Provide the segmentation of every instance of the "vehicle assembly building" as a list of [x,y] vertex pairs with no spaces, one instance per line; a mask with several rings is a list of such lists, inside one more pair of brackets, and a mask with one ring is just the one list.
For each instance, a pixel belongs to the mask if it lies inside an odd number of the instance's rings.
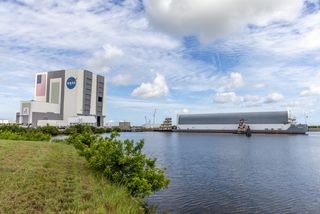
[[242,121],[245,122],[246,126],[250,127],[251,132],[256,133],[272,133],[295,134],[304,134],[307,132],[308,128],[306,124],[296,124],[294,119],[289,118],[289,113],[286,111],[277,111],[273,112],[255,112],[233,113],[223,113],[201,114],[184,114],[178,115],[177,122],[177,131],[209,132],[226,133],[236,133],[239,129],[242,124],[238,124]]
[[99,126],[102,126],[105,115],[105,79],[103,76],[94,74],[91,71],[74,69],[76,70],[67,70],[51,71],[43,73],[37,73],[35,80],[35,91],[34,100],[21,102],[20,111],[16,116],[16,122],[23,125],[28,126],[30,125],[34,127],[38,126],[51,125],[61,127],[76,124],[87,124]]

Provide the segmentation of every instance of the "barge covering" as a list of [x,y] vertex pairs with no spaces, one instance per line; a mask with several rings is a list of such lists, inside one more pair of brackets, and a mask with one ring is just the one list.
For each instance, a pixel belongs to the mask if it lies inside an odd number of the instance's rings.
[[231,113],[223,113],[201,114],[184,114],[178,115],[177,122],[177,127],[176,131],[193,132],[204,132],[227,133],[235,133],[238,127],[240,119],[244,119],[246,124],[250,126],[252,133],[263,133],[286,134],[305,134],[308,130],[307,124],[295,124],[291,118],[289,118],[289,113],[286,111],[274,111],[272,112],[253,112]]

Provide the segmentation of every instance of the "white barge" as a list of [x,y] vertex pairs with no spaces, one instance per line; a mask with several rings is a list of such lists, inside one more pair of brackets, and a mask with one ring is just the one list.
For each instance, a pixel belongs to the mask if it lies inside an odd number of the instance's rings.
[[308,126],[305,124],[296,124],[295,119],[289,118],[289,114],[288,111],[275,111],[271,112],[253,112],[231,113],[221,113],[199,114],[181,114],[177,116],[177,129],[174,131],[187,132],[204,132],[227,133],[236,133],[239,127],[240,120],[244,120],[246,125],[250,127],[250,131],[253,133],[288,134],[305,134],[308,130]]

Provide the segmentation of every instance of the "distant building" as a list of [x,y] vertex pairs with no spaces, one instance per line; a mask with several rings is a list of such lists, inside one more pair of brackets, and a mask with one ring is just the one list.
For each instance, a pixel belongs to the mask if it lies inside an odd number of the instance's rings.
[[131,130],[131,126],[130,122],[119,122],[119,128],[123,131],[130,131]]
[[21,101],[20,111],[16,114],[16,122],[25,125],[30,125],[34,127],[39,126],[43,126],[47,124],[55,126],[66,126],[76,124],[89,124],[98,126],[102,126],[105,115],[105,79],[103,76],[94,74],[92,72],[85,70],[60,70],[58,71],[53,71],[36,74],[35,83],[35,91],[34,100],[28,101]]
[[151,129],[151,130],[155,129],[159,129],[161,125],[162,124],[144,124],[141,126],[145,129]]
[[8,120],[0,120],[0,124],[9,124],[11,122]]
[[172,118],[165,118],[164,122],[161,124],[160,128],[163,130],[171,130],[172,128]]

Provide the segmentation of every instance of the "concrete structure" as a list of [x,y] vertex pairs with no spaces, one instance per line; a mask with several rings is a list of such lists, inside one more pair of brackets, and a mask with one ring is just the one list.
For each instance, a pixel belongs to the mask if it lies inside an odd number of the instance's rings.
[[119,122],[119,128],[123,131],[130,131],[131,130],[131,126],[130,122]]
[[308,128],[306,124],[296,124],[294,119],[289,118],[288,111],[277,111],[273,112],[254,112],[232,113],[223,113],[201,114],[186,114],[178,115],[177,122],[177,131],[184,131],[207,132],[217,132],[234,133],[238,128],[240,120],[243,119],[246,124],[250,126],[251,132],[256,133],[273,133],[296,134],[304,134],[307,132]]
[[21,102],[20,112],[17,113],[16,118],[16,122],[25,126],[30,125],[34,127],[46,125],[61,126],[61,127],[76,124],[87,124],[99,126],[102,126],[105,115],[105,80],[103,76],[97,75],[89,71],[76,69],[74,70],[65,70],[53,71],[42,73],[37,73],[35,80],[35,91],[34,100]]

